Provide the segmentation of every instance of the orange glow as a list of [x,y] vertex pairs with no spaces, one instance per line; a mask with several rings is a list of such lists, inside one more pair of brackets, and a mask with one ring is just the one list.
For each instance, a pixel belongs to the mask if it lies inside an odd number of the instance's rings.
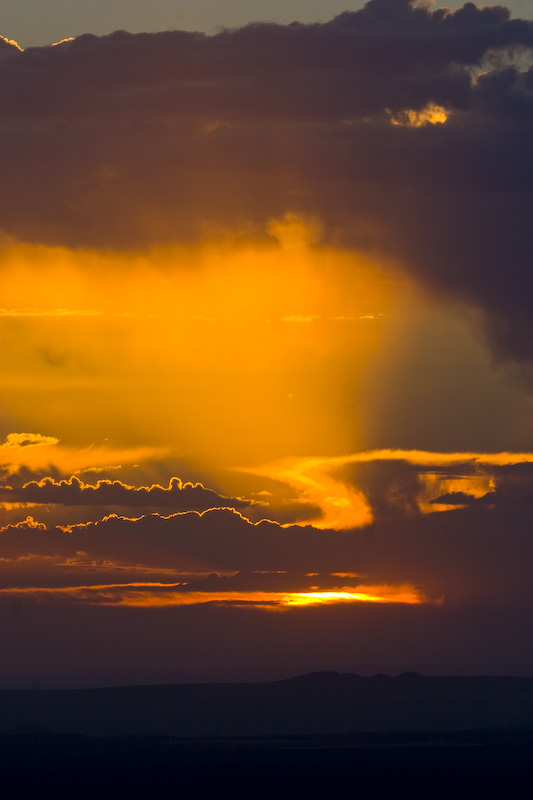
[[[319,244],[320,222],[289,215],[271,223],[262,239],[222,237],[199,245],[169,247],[144,253],[101,253],[16,244],[2,246],[2,306],[0,324],[3,343],[2,402],[6,413],[21,421],[20,430],[35,430],[62,440],[46,461],[66,472],[91,466],[83,457],[76,465],[67,448],[104,447],[103,436],[114,436],[107,461],[94,458],[94,466],[141,462],[150,457],[142,447],[167,448],[175,455],[190,454],[208,467],[260,462],[289,453],[342,451],[347,437],[345,412],[351,398],[343,367],[348,360],[353,375],[363,368],[379,343],[379,329],[390,307],[391,284],[382,266],[358,255]],[[36,453],[27,448],[19,455],[32,458],[28,466],[37,467]],[[357,435],[358,419],[352,415],[350,439]],[[132,458],[120,453],[132,449]]]

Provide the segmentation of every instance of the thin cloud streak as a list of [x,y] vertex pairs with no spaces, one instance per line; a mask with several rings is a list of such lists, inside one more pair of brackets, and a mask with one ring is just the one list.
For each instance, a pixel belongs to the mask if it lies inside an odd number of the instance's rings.
[[342,603],[396,603],[412,605],[427,602],[423,595],[412,586],[365,586],[347,587],[334,591],[295,592],[235,591],[214,592],[204,591],[172,591],[178,584],[144,583],[75,586],[55,588],[32,587],[0,589],[0,595],[6,595],[15,599],[28,596],[37,601],[57,601],[141,607],[187,606],[211,603],[229,605],[248,605],[259,608],[297,608],[315,605],[332,605]]

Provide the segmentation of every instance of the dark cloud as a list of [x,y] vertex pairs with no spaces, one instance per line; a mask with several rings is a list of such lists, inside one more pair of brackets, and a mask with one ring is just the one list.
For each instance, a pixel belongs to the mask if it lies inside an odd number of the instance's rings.
[[[26,241],[85,247],[132,249],[171,243],[250,225],[263,232],[269,219],[289,211],[321,217],[329,237],[341,245],[377,251],[400,260],[405,268],[432,291],[482,308],[484,325],[497,356],[529,360],[533,338],[531,268],[533,257],[531,222],[533,216],[532,71],[533,21],[513,20],[504,6],[479,8],[470,2],[455,12],[418,6],[408,0],[370,0],[362,10],[343,13],[327,24],[255,25],[210,36],[181,32],[131,35],[121,31],[102,38],[87,35],[54,48],[32,48],[22,53],[4,41],[0,66],[0,164],[3,180],[0,215],[4,232]],[[446,108],[447,123],[414,127],[390,124],[405,109],[421,112],[430,103]]]
[[[493,603],[495,597],[502,604],[532,604],[530,573],[533,542],[530,529],[532,503],[530,498],[520,503],[488,506],[477,503],[465,509],[384,520],[371,527],[350,531],[331,531],[297,526],[285,527],[266,521],[253,525],[237,512],[226,509],[211,510],[203,513],[189,512],[164,517],[154,514],[131,520],[113,515],[98,522],[49,529],[32,521],[4,527],[0,533],[0,558],[13,559],[31,555],[52,558],[72,570],[92,562],[106,585],[104,565],[137,566],[177,572],[242,572],[234,584],[258,589],[265,584],[287,586],[285,570],[294,577],[317,572],[316,577],[310,576],[310,585],[322,583],[324,573],[354,573],[361,578],[335,577],[335,586],[362,584],[412,584],[433,599],[440,598],[452,605]],[[224,584],[225,579],[217,576],[210,579],[210,588]],[[249,576],[264,571],[277,573],[273,577]],[[92,581],[78,575],[79,585],[86,585]],[[299,577],[294,585],[301,586]]]
[[167,488],[157,484],[136,488],[117,480],[113,481],[106,479],[97,481],[95,485],[85,483],[74,475],[67,480],[56,480],[48,476],[39,481],[29,481],[19,488],[0,487],[0,502],[14,503],[55,504],[70,506],[94,505],[116,507],[154,507],[184,510],[204,510],[216,507],[243,509],[252,505],[254,501],[222,496],[198,483],[184,483],[178,478],[172,477]]
[[423,486],[420,476],[421,470],[419,465],[411,464],[406,461],[397,461],[378,460],[362,465],[346,465],[335,473],[341,481],[362,491],[374,514],[377,519],[385,519],[405,515],[409,516],[418,513],[418,499],[422,491]]
[[350,552],[353,536],[348,536],[339,550],[341,541],[335,532],[296,526],[285,528],[274,522],[266,521],[251,523],[237,511],[226,509],[213,509],[202,513],[186,512],[165,516],[152,514],[133,519],[113,514],[96,523],[81,523],[62,528],[53,526],[43,534],[44,525],[30,521],[4,526],[0,534],[0,557],[16,557],[23,554],[75,556],[80,552],[91,558],[186,570],[259,570],[300,569],[306,570],[342,569],[346,546]]
[[[533,463],[524,463],[498,467],[493,472],[493,490],[490,497],[486,498],[485,502],[492,501],[503,507],[520,508],[526,508],[533,500]],[[480,502],[485,499],[481,497]]]

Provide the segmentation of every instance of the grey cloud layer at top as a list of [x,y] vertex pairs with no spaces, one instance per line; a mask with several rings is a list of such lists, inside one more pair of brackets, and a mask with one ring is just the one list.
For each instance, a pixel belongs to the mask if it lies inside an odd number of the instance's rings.
[[[129,250],[197,239],[211,233],[250,229],[263,233],[269,219],[291,212],[320,217],[330,238],[343,246],[371,250],[398,259],[411,274],[431,290],[483,309],[494,353],[530,361],[533,338],[532,288],[533,90],[533,22],[512,18],[502,6],[479,8],[470,2],[455,12],[416,7],[408,0],[370,0],[362,10],[343,13],[326,24],[255,25],[210,36],[181,32],[135,35],[119,32],[100,38],[87,35],[54,48],[35,48],[22,52],[0,39],[0,230],[18,240],[70,246]],[[407,109],[421,110],[432,103],[448,111],[447,123],[410,128],[391,124],[391,116]]]

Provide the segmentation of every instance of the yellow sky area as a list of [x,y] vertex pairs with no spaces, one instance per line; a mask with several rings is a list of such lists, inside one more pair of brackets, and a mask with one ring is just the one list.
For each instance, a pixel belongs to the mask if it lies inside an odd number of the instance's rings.
[[110,254],[13,244],[2,248],[2,309],[0,313],[2,402],[5,433],[15,430],[37,431],[61,439],[63,446],[100,446],[107,438],[115,449],[168,445],[179,454],[226,465],[263,461],[290,452],[338,452],[346,449],[346,441],[356,443],[358,420],[352,409],[352,383],[379,344],[379,328],[390,307],[392,284],[389,277],[364,258],[317,244],[320,224],[289,217],[270,224],[270,239],[238,241],[229,238],[188,248],[176,247],[150,253]]
[[77,602],[104,605],[120,605],[138,607],[157,607],[194,605],[210,603],[230,603],[235,605],[244,604],[278,610],[317,605],[333,605],[343,603],[397,603],[413,605],[428,602],[424,594],[410,584],[361,586],[344,588],[333,591],[293,592],[246,591],[209,592],[165,590],[165,584],[159,583],[110,584],[53,588],[36,587],[0,589],[0,594],[14,596],[28,596],[41,601]]

